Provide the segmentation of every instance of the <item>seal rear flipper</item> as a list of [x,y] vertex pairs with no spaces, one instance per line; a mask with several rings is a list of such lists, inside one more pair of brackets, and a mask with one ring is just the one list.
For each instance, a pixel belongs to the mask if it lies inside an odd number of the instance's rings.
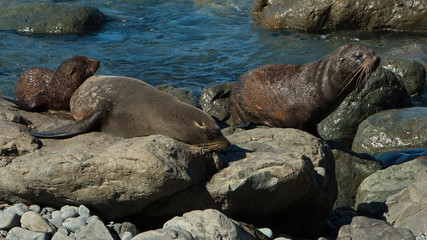
[[37,106],[33,103],[22,101],[20,101],[16,99],[1,95],[0,96],[1,98],[14,104],[17,108],[30,112],[36,112],[45,111],[48,109],[42,106]]
[[80,134],[98,130],[100,127],[107,111],[107,108],[102,107],[97,110],[91,113],[80,120],[70,124],[48,131],[42,132],[28,131],[33,136],[41,138],[67,138],[75,136]]

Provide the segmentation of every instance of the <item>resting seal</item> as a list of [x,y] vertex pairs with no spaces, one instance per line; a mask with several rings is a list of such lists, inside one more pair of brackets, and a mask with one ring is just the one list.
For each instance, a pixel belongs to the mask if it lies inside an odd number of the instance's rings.
[[53,71],[45,68],[31,68],[18,77],[18,81],[15,88],[17,100],[3,96],[1,97],[13,103],[18,107],[28,111],[44,111],[48,109],[61,110],[65,110],[69,109],[69,101],[74,92],[84,81],[95,73],[99,67],[99,61],[82,56],[75,56],[63,61],[58,68]]
[[233,88],[230,98],[230,115],[234,125],[246,126],[250,123],[270,126],[272,127],[295,128],[303,130],[318,136],[317,124],[335,110],[348,94],[358,86],[366,75],[372,72],[378,67],[380,60],[373,51],[357,44],[350,44],[338,48],[331,54],[320,60],[302,65],[280,64],[265,65],[248,71],[242,75]]
[[224,137],[215,121],[203,111],[195,107],[180,101],[175,97],[160,91],[137,79],[126,77],[97,75],[89,78],[76,90],[70,101],[71,114],[77,121],[69,125],[47,132],[30,132],[33,136],[49,138],[64,138],[99,129],[104,132],[126,138],[158,134],[165,135],[184,142],[214,150],[221,149],[229,145],[228,140]]

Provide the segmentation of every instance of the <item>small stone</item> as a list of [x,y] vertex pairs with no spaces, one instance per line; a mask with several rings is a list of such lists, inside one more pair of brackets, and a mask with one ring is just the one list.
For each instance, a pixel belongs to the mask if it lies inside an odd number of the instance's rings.
[[95,215],[94,215],[90,217],[86,220],[87,225],[88,224],[93,223],[93,222],[100,221],[99,217]]
[[40,213],[41,216],[52,213],[54,210],[55,212],[55,209],[50,207],[46,207],[42,209]]
[[19,215],[20,216],[22,216],[25,212],[29,211],[29,209],[25,204],[17,203],[19,204],[15,204],[11,207],[7,208],[7,211],[11,211]]
[[20,224],[19,219],[20,221],[20,216],[17,214],[11,211],[3,211],[1,212],[0,213],[0,230],[8,230],[19,225]]
[[4,236],[6,236],[8,232],[5,230],[0,230],[0,236],[6,237]]
[[63,227],[70,231],[70,232],[74,232],[85,225],[86,225],[86,221],[84,219],[80,218],[67,218],[63,223]]
[[79,208],[78,208],[74,206],[68,206],[68,205],[61,208],[61,213],[62,211],[61,217],[64,219],[76,217],[80,216],[79,215]]
[[90,211],[86,206],[82,205],[80,205],[78,209],[78,212],[81,217],[86,219],[90,217]]
[[49,240],[49,236],[45,233],[39,232],[35,232],[18,227],[14,227],[9,231],[7,236],[6,239],[11,240],[21,240],[25,239],[26,240]]
[[135,235],[134,235],[130,232],[126,232],[122,235],[121,240],[128,240],[132,239]]
[[25,213],[24,213],[21,218],[21,222],[22,226],[32,231],[47,233],[52,233],[56,230],[46,219],[42,217],[37,213],[33,211],[29,211]]
[[62,227],[64,220],[61,218],[51,218],[53,219],[49,219],[48,221],[57,228],[58,228]]
[[29,210],[39,213],[41,212],[41,207],[37,205],[31,205],[30,207],[29,205]]
[[273,237],[273,233],[271,229],[267,228],[261,228],[257,230],[259,231],[269,238],[272,238]]
[[69,231],[65,228],[63,227],[59,227],[61,228],[58,228],[57,232],[60,232],[65,235],[69,235]]
[[112,236],[102,221],[95,221],[83,227],[76,231],[76,238],[79,239],[89,239],[86,237],[90,236],[90,239],[98,239],[109,240],[113,240]]
[[51,239],[52,240],[75,240],[75,238],[69,237],[70,236],[64,234],[61,232],[56,232]]
[[54,210],[56,211],[53,211],[51,215],[52,219],[63,218],[61,216],[62,214],[63,213],[58,210]]

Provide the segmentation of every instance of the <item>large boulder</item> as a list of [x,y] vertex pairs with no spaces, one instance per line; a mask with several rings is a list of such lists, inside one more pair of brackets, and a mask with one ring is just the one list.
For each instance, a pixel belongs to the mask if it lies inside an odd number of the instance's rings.
[[382,110],[403,107],[413,106],[412,100],[403,85],[394,73],[383,68],[378,68],[375,72],[370,75],[361,89],[352,92],[347,97],[334,112],[324,119],[318,126],[319,134],[325,139],[333,139],[342,141],[348,144],[355,137],[359,124],[368,117]]
[[28,2],[23,2],[12,0],[2,0],[0,3],[0,30],[12,30],[29,34],[86,34],[100,29],[105,21],[105,16],[97,9],[93,7],[64,5]]
[[353,218],[351,224],[343,226],[340,230],[338,235],[337,240],[365,240],[370,239],[374,240],[378,239],[397,240],[416,240],[413,234],[410,230],[403,228],[396,228],[384,221],[365,217],[358,216]]
[[416,61],[395,60],[387,62],[382,66],[387,69],[393,72],[399,76],[408,93],[413,96],[419,96],[422,92],[424,88],[425,79],[426,77],[425,70],[422,64]]
[[414,107],[412,108],[386,110],[372,115],[360,124],[353,143],[352,150],[358,152],[363,152],[373,154],[379,152],[385,152],[397,150],[404,150],[414,148],[422,148],[427,147],[427,107]]
[[403,228],[407,228],[411,230],[416,236],[423,233],[426,233],[427,229],[427,187],[427,173],[425,175],[419,178],[408,187],[405,189],[394,195],[389,196],[386,201],[386,204],[388,208],[388,211],[385,215],[387,221],[395,227]]
[[357,0],[342,1],[326,0],[255,0],[252,10],[261,26],[266,29],[271,30],[296,29],[309,30],[340,29],[377,29],[388,30],[411,31],[427,31],[427,1],[425,0],[415,2],[410,0],[390,0],[386,2],[381,1]]
[[385,169],[376,172],[367,177],[360,185],[358,191],[356,198],[356,206],[362,203],[379,202],[383,202],[390,196],[397,193],[407,187],[417,179],[417,178],[427,174],[427,159],[416,159],[399,165],[395,165]]

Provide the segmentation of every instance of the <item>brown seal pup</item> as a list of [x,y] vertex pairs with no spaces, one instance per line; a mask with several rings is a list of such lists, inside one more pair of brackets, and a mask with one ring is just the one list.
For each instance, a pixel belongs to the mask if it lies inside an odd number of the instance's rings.
[[45,68],[31,68],[21,75],[19,76],[17,84],[15,88],[16,94],[18,100],[1,96],[5,99],[14,103],[18,107],[28,111],[43,111],[48,109],[61,110],[65,110],[69,109],[69,101],[74,92],[84,81],[95,73],[99,67],[99,61],[83,56],[74,56],[62,62],[57,69],[53,71]]
[[140,80],[128,77],[96,75],[89,78],[76,90],[70,101],[71,114],[78,121],[51,131],[43,132],[30,132],[34,137],[59,138],[70,137],[78,134],[100,129],[101,131],[126,138],[159,134],[164,135],[191,144],[214,150],[221,149],[229,145],[228,140],[224,137],[215,121],[203,111],[195,107],[180,101],[175,97],[158,90]]
[[302,65],[280,64],[265,65],[248,71],[242,75],[232,90],[230,98],[230,112],[232,121],[234,125],[246,126],[250,123],[274,127],[295,128],[303,130],[318,136],[317,124],[335,110],[348,94],[361,84],[364,77],[378,67],[380,59],[373,51],[356,44],[350,44],[338,48],[331,54],[320,60]]

